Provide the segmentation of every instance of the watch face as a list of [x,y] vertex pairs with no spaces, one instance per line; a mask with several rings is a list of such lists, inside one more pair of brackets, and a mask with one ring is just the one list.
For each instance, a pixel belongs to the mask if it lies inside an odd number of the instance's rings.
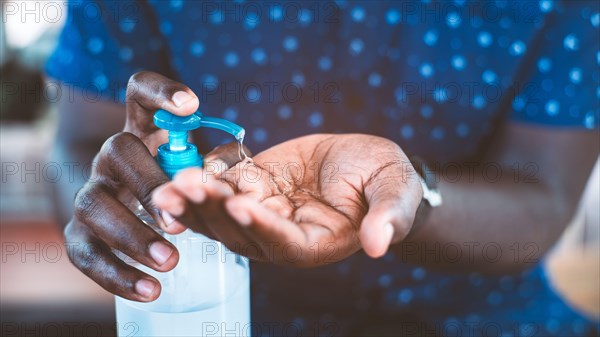
[[[437,188],[436,183],[436,178],[432,176],[432,172],[427,166],[423,160],[418,157],[411,157],[410,160],[413,166],[419,177],[423,192],[422,198],[428,203],[430,207],[439,207],[442,203],[442,197],[440,192]],[[430,173],[428,176],[428,172]]]
[[437,190],[432,190],[429,192],[431,192],[430,196],[428,200],[431,206],[434,207],[438,207],[442,205],[442,200],[441,193]]
[[427,185],[423,179],[421,179],[421,183],[423,190],[423,199],[427,201],[431,207],[437,207],[441,205],[442,203],[442,197],[440,191],[437,189],[430,189]]

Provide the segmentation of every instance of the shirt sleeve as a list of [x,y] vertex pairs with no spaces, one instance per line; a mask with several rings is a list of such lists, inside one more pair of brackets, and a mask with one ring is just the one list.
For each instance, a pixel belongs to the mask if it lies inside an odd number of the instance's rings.
[[512,102],[511,120],[550,126],[580,127],[597,130],[599,123],[600,75],[599,71],[600,59],[600,17],[599,10],[600,2],[590,1],[566,2],[558,2],[541,9],[547,12],[542,22],[544,26],[539,32],[532,45],[528,46],[531,50],[532,55],[528,55],[528,61],[520,71],[527,74],[516,85],[520,87]]
[[68,85],[81,88],[90,99],[98,98],[111,99],[124,102],[128,78],[134,73],[140,70],[151,70],[172,77],[172,73],[165,41],[158,28],[152,8],[145,1],[86,1],[70,1],[68,5],[67,20],[59,38],[57,46],[46,65],[46,74]]

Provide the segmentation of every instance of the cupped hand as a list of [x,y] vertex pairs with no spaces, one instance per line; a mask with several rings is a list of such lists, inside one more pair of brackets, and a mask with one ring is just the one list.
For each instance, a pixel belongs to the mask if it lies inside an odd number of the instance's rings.
[[331,135],[319,134],[294,139],[273,147],[228,169],[212,165],[184,170],[175,176],[174,180],[156,189],[153,194],[153,201],[164,213],[164,231],[177,234],[187,227],[222,242],[230,249],[256,260],[303,267],[316,266],[339,261],[361,249],[373,257],[380,257],[387,251],[389,244],[404,239],[411,229],[422,195],[422,189],[414,169],[400,147],[385,138],[360,134]]

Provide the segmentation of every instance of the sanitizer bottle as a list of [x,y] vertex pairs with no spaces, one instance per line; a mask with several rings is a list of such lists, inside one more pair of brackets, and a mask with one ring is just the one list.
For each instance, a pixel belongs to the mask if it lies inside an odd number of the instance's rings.
[[[149,303],[142,303],[116,297],[117,330],[120,337],[131,336],[250,336],[250,296],[249,263],[248,259],[232,252],[219,242],[189,230],[177,235],[170,235],[162,232],[149,215],[138,202],[133,211],[146,223],[177,247],[180,257],[177,266],[170,272],[157,272],[127,258],[128,263],[160,280],[162,291],[158,299]],[[198,112],[188,117],[180,117],[160,109],[154,116],[155,125],[169,131],[169,142],[160,146],[158,150],[157,162],[170,179],[179,171],[189,167],[203,167],[203,157],[199,154],[196,146],[188,142],[188,131],[203,127],[216,128],[232,134],[240,144],[244,136],[244,128],[226,120],[204,116]]]

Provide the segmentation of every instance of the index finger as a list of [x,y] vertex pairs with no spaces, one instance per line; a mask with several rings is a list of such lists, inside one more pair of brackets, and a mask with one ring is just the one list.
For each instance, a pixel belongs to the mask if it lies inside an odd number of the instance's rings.
[[137,137],[130,133],[124,132],[112,136],[103,146],[97,158],[97,167],[104,170],[101,173],[100,178],[105,180],[104,184],[108,186],[114,192],[118,191],[118,187],[124,186],[131,192],[150,214],[154,214],[154,207],[151,200],[151,193],[157,187],[169,181],[169,180],[143,142]]

